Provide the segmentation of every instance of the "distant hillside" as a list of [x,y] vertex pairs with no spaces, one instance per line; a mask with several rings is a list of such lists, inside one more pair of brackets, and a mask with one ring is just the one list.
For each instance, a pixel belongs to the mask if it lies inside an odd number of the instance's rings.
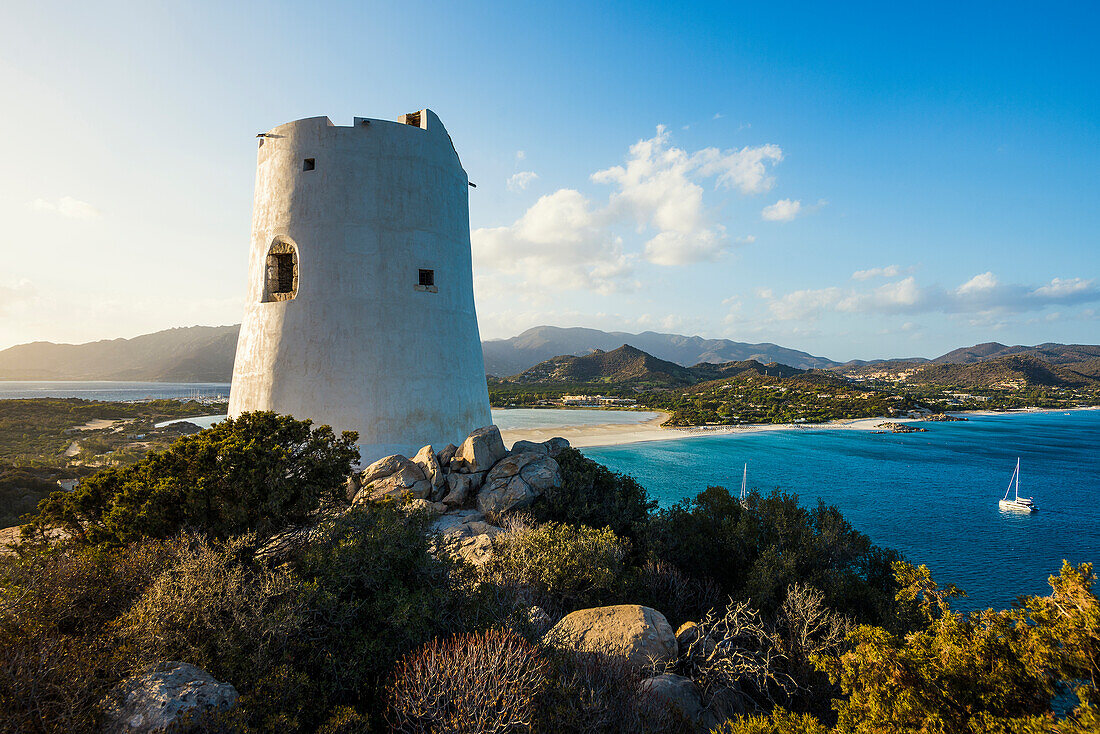
[[1046,343],[1030,347],[1021,345],[1009,346],[993,342],[953,350],[931,361],[937,364],[970,364],[1012,355],[1022,355],[1031,356],[1053,364],[1067,364],[1085,361],[1100,357],[1100,345],[1089,345]]
[[[653,332],[635,334],[590,329],[543,326],[528,329],[514,338],[482,342],[487,375],[517,375],[553,358],[615,352],[625,343],[653,359],[684,368],[698,369],[702,365],[723,365],[722,369],[745,369],[733,365],[753,363],[764,369],[769,365],[784,365],[801,370],[828,368],[849,376],[893,379],[904,378],[931,361],[924,358],[864,361],[855,359],[842,365],[822,357],[768,343],[757,344]],[[239,325],[228,326],[175,328],[128,339],[106,340],[77,345],[36,342],[0,350],[0,380],[127,380],[193,382],[228,382],[231,378]],[[1085,376],[1097,376],[1100,346],[1045,343],[1031,347],[987,343],[955,350],[932,360],[933,364],[975,364],[1007,356],[1029,356],[1050,364],[1062,365]],[[653,370],[667,375],[669,384],[681,384],[674,369],[662,368]]]
[[[971,387],[1018,389],[1028,387],[1100,387],[1100,378],[1074,368],[1075,363],[1061,365],[1052,363],[1032,354],[1015,354],[1010,356],[998,357],[968,364],[933,364],[918,369],[905,380],[910,383],[948,385]],[[1086,370],[1096,370],[1096,361],[1082,364]]]
[[514,338],[483,342],[486,373],[500,376],[515,375],[539,363],[561,355],[582,356],[597,350],[610,351],[624,344],[628,344],[654,357],[686,367],[698,364],[753,360],[763,363],[776,362],[801,368],[837,366],[835,361],[769,343],[750,344],[723,339],[707,339],[702,337],[665,334],[649,331],[638,334],[599,331],[595,329],[542,326],[529,329]]
[[129,339],[106,340],[77,345],[39,342],[15,346],[0,352],[0,379],[31,380],[118,380],[184,382],[228,382],[231,377],[239,325],[214,327],[200,326],[170,329]]
[[[631,345],[623,345],[609,352],[600,350],[584,356],[563,355],[545,361],[517,375],[500,381],[523,384],[572,383],[601,383],[655,387],[687,387],[746,374],[776,377],[789,377],[804,374],[804,370],[774,363],[765,365],[753,360],[713,364],[704,362],[690,367],[685,367],[666,360],[659,359]],[[831,381],[842,379],[830,376]]]
[[584,356],[563,355],[540,363],[511,379],[517,382],[544,382],[548,381],[575,382],[605,381],[610,382],[645,382],[663,385],[692,385],[699,380],[688,368],[652,356],[632,346],[625,344],[614,350],[607,352],[599,350]]

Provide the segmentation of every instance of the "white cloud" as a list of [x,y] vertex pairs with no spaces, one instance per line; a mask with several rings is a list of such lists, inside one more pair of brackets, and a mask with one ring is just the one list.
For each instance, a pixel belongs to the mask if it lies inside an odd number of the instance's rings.
[[632,273],[634,257],[624,253],[620,239],[610,234],[603,225],[602,213],[592,209],[591,204],[579,191],[563,189],[552,194],[543,196],[512,226],[477,229],[472,234],[474,263],[476,268],[520,276],[525,285],[535,285],[561,290],[584,289],[607,293],[629,286],[624,280]]
[[30,203],[34,210],[55,213],[65,218],[87,220],[98,218],[101,214],[95,207],[88,203],[69,196],[64,196],[54,201],[39,198]]
[[952,290],[935,285],[922,286],[911,276],[867,290],[834,287],[796,291],[777,297],[769,290],[758,290],[757,295],[766,302],[775,319],[814,319],[827,312],[890,314],[936,312],[969,316],[975,325],[1005,324],[996,315],[1040,310],[1056,305],[1100,302],[1100,289],[1094,281],[1078,278],[1054,278],[1047,284],[1038,287],[1021,284],[1003,283],[990,271],[974,276]]
[[801,209],[801,204],[800,200],[781,199],[774,204],[764,207],[761,212],[762,219],[769,221],[791,221],[798,215]]
[[[628,286],[638,256],[663,267],[717,259],[730,245],[726,231],[705,204],[703,182],[713,178],[715,188],[732,189],[749,194],[768,190],[772,184],[768,168],[782,159],[782,151],[775,144],[729,151],[710,147],[693,153],[673,146],[667,127],[658,126],[655,136],[633,144],[623,164],[595,172],[590,180],[613,187],[605,205],[594,201],[573,189],[563,189],[539,199],[522,217],[510,226],[475,230],[472,235],[476,265],[481,268],[522,277],[529,284],[607,292]],[[636,232],[646,238],[638,251],[630,252],[618,230],[625,224],[633,225]],[[529,184],[516,178],[529,172],[509,178],[509,188]]]
[[852,279],[861,281],[883,277],[894,277],[898,275],[900,271],[899,267],[895,265],[890,265],[883,267],[876,267],[863,270],[857,270],[851,276]]
[[509,190],[516,192],[525,190],[538,176],[534,171],[522,171],[510,176],[507,180],[507,186]]

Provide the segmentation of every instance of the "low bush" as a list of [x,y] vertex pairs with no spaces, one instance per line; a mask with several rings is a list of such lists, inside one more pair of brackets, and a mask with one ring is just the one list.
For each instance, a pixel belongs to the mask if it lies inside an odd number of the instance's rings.
[[528,730],[534,718],[536,702],[546,683],[546,665],[535,648],[514,632],[502,628],[436,640],[399,661],[389,688],[389,721],[394,731],[404,734],[431,734],[437,732],[452,732],[456,734],[492,734]]
[[693,499],[659,511],[649,523],[648,542],[652,555],[673,564],[692,578],[715,580],[724,596],[748,600],[768,617],[776,614],[790,584],[807,583],[822,591],[828,607],[859,621],[897,626],[894,596],[898,588],[890,565],[899,555],[872,544],[866,536],[853,529],[836,508],[820,503],[810,510],[801,506],[796,495],[775,492],[765,498],[753,491],[744,506],[723,487],[710,487]]
[[560,452],[556,459],[562,471],[562,487],[548,489],[531,508],[531,513],[536,520],[584,525],[595,528],[610,528],[615,535],[632,540],[632,552],[639,558],[645,553],[640,543],[650,514],[658,505],[640,484],[628,475],[613,472],[606,467],[585,457],[575,449],[569,448]]
[[483,570],[485,577],[500,586],[518,588],[530,604],[537,604],[553,614],[609,603],[622,592],[624,581],[625,544],[608,528],[598,529],[552,522],[499,535],[494,540],[492,557]]
[[549,648],[542,653],[547,657],[549,683],[539,701],[532,730],[536,734],[556,734],[560,732],[582,732],[594,734],[636,734],[640,732],[661,732],[667,734],[687,734],[695,730],[679,716],[654,700],[640,686],[642,679],[638,670],[622,658],[599,653]]
[[106,469],[85,480],[72,492],[55,492],[42,502],[33,529],[62,528],[85,544],[117,546],[138,539],[167,537],[184,529],[224,538],[249,531],[261,538],[286,525],[303,522],[324,501],[343,502],[343,484],[358,456],[355,432],[345,432],[338,438],[329,426],[312,427],[311,421],[257,411],[226,420],[202,432],[178,439],[166,452],[153,452],[131,467]]
[[769,715],[740,717],[726,722],[717,728],[713,730],[712,734],[828,734],[831,730],[822,724],[811,715],[794,713],[781,709],[775,709]]

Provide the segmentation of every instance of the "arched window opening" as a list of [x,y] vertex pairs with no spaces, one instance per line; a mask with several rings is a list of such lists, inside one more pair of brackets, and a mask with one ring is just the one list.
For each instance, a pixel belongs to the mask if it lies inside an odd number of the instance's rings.
[[266,258],[263,302],[292,300],[297,294],[299,278],[298,255],[294,245],[281,239],[277,239],[270,247]]

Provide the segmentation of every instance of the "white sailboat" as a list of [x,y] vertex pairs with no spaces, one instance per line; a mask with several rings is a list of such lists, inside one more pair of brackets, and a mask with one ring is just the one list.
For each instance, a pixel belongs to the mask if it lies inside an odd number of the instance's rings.
[[747,507],[747,463],[744,464],[743,476],[739,500],[740,504],[744,507]]
[[[1021,498],[1019,495],[1019,482],[1020,460],[1019,457],[1014,471],[1003,499],[999,501],[999,508],[1005,511],[1030,512],[1035,512],[1039,509],[1034,503],[1032,498]],[[1014,499],[1009,499],[1009,493],[1012,492],[1015,487]]]

